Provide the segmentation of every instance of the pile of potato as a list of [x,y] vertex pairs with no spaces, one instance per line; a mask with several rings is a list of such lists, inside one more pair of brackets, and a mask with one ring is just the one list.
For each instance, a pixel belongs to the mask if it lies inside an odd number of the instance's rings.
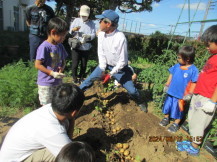
[[130,144],[126,143],[121,144],[123,143],[117,143],[116,145],[116,149],[121,153],[119,154],[124,155],[125,159],[128,160],[134,160],[134,158],[130,156],[130,151],[128,150],[129,146],[129,145]]

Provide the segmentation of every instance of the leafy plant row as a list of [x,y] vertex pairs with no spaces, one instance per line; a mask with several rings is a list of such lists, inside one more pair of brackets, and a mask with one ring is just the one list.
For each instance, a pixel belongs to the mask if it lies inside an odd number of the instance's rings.
[[25,63],[21,60],[16,63],[10,64],[7,65],[0,69],[0,106],[3,107],[17,107],[30,106],[35,105],[36,102],[37,104],[37,88],[36,79],[37,71],[33,65],[33,63]]

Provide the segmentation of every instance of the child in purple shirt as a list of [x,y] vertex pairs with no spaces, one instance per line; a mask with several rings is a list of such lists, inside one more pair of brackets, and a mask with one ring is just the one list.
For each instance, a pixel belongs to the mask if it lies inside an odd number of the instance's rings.
[[37,50],[37,54],[35,64],[35,66],[38,70],[38,76],[37,80],[39,97],[40,103],[41,105],[45,105],[49,103],[51,103],[51,99],[53,86],[60,84],[62,81],[62,79],[65,75],[62,73],[64,69],[65,65],[65,58],[67,57],[67,53],[64,47],[61,43],[64,41],[65,37],[68,32],[69,27],[65,21],[60,18],[55,17],[51,19],[48,24],[47,30],[48,38],[39,46]]

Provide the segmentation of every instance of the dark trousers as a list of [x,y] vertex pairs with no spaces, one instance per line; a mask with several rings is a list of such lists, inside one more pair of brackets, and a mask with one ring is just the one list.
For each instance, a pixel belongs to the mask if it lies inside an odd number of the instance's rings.
[[[73,79],[77,79],[77,77],[82,78],[86,77],[85,76],[86,68],[87,66],[88,56],[90,52],[89,50],[87,51],[83,51],[75,49],[73,50],[72,51],[72,75]],[[77,74],[78,66],[81,61],[80,67],[80,71],[79,75]]]
[[29,34],[29,40],[30,54],[30,61],[32,61],[36,59],[36,54],[38,46],[47,38],[43,37],[40,37],[36,35]]

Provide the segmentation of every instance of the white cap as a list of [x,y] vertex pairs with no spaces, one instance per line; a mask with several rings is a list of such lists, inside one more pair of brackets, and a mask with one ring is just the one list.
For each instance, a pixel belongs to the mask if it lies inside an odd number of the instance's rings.
[[82,5],[80,9],[80,16],[87,16],[88,17],[90,13],[90,8],[86,5]]

